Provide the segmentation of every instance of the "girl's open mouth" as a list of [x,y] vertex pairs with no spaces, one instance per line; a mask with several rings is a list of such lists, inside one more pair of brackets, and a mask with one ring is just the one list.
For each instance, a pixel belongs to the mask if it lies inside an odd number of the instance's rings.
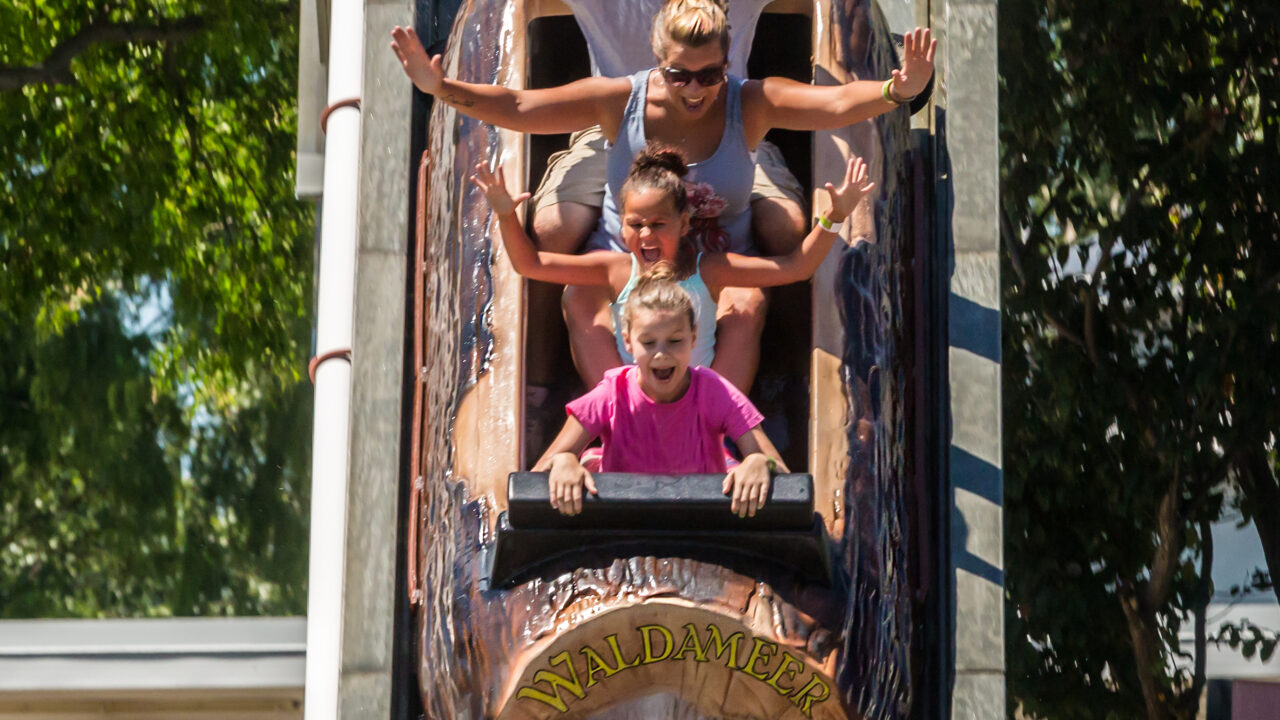
[[675,371],[674,367],[660,369],[656,368],[651,369],[654,376],[657,380],[664,382],[670,380],[673,376]]
[[641,259],[647,264],[652,264],[658,262],[661,258],[662,254],[660,248],[645,248],[640,248]]
[[700,98],[696,100],[683,99],[683,100],[687,110],[694,112],[701,108],[705,102],[706,98]]

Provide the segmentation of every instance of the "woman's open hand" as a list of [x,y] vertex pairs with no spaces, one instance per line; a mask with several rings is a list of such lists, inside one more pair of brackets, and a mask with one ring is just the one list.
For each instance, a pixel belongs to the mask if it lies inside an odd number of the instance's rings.
[[429,56],[412,27],[395,26],[391,32],[392,38],[390,45],[399,59],[406,74],[421,91],[434,95],[441,89],[443,78],[442,60],[441,55]]
[[918,27],[904,36],[904,47],[902,68],[893,70],[891,91],[896,101],[906,102],[923,91],[933,73],[936,44],[929,29]]
[[827,182],[824,187],[830,198],[831,206],[826,218],[834,222],[841,222],[851,214],[861,200],[875,188],[875,183],[868,182],[868,167],[861,157],[854,155],[849,158],[844,179],[838,188]]
[[475,166],[475,172],[470,179],[483,193],[495,213],[502,215],[512,212],[521,203],[531,197],[531,193],[525,192],[513,199],[507,190],[501,164],[491,173],[485,163],[480,163]]

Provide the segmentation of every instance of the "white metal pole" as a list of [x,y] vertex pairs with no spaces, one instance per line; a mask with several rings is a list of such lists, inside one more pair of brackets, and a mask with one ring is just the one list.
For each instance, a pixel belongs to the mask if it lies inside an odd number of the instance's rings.
[[[315,389],[307,623],[307,651],[305,681],[305,717],[309,720],[336,720],[338,711],[349,455],[350,362],[332,360],[320,363],[315,372]],[[357,238],[358,177],[360,133],[360,111],[355,105],[332,109],[327,119],[319,267],[316,357],[351,349]],[[363,2],[359,0],[332,0],[330,21],[328,106],[361,96],[363,49]]]

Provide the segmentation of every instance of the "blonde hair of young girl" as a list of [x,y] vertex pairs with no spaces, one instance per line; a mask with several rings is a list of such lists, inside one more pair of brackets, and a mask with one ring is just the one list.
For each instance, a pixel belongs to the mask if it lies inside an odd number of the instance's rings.
[[718,40],[725,55],[729,50],[729,30],[727,16],[727,6],[723,0],[668,0],[654,17],[650,38],[652,50],[657,58],[664,58],[671,43],[675,42],[691,47],[700,47],[710,42]]
[[[657,143],[650,143],[636,157],[620,190],[621,206],[625,212],[626,200],[633,191],[644,189],[656,190],[671,201],[677,213],[683,214],[689,212],[687,190],[682,178],[688,173],[688,167],[682,152],[675,148]],[[682,238],[672,271],[677,281],[686,278],[697,272],[697,253],[693,243],[686,238]]]
[[671,311],[684,314],[695,331],[697,326],[692,298],[686,290],[679,285],[671,263],[664,261],[659,261],[639,278],[635,287],[626,301],[622,315],[623,332],[629,333],[634,315],[638,310],[659,311]]

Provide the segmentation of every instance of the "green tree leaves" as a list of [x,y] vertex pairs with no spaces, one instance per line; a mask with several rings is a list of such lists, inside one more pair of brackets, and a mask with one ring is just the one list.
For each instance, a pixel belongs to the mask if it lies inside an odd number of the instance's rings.
[[297,3],[242,0],[124,0],[103,5],[62,0],[33,0],[0,6],[0,206],[0,332],[6,350],[0,364],[0,477],[5,514],[0,523],[0,606],[6,616],[302,612],[305,589],[305,507],[310,418],[309,389],[302,383],[309,342],[314,225],[312,207],[292,198]]
[[1002,237],[1005,247],[1006,459],[1010,688],[1026,709],[1045,718],[1097,717],[1102,708],[1116,717],[1190,718],[1203,679],[1173,671],[1178,628],[1209,600],[1202,524],[1221,516],[1228,488],[1246,515],[1256,519],[1271,568],[1280,567],[1277,495],[1276,431],[1280,426],[1280,389],[1271,368],[1280,367],[1280,206],[1274,189],[1280,181],[1280,77],[1275,48],[1280,37],[1280,8],[1269,2],[1159,2],[1135,4],[1060,0],[1001,4]]

